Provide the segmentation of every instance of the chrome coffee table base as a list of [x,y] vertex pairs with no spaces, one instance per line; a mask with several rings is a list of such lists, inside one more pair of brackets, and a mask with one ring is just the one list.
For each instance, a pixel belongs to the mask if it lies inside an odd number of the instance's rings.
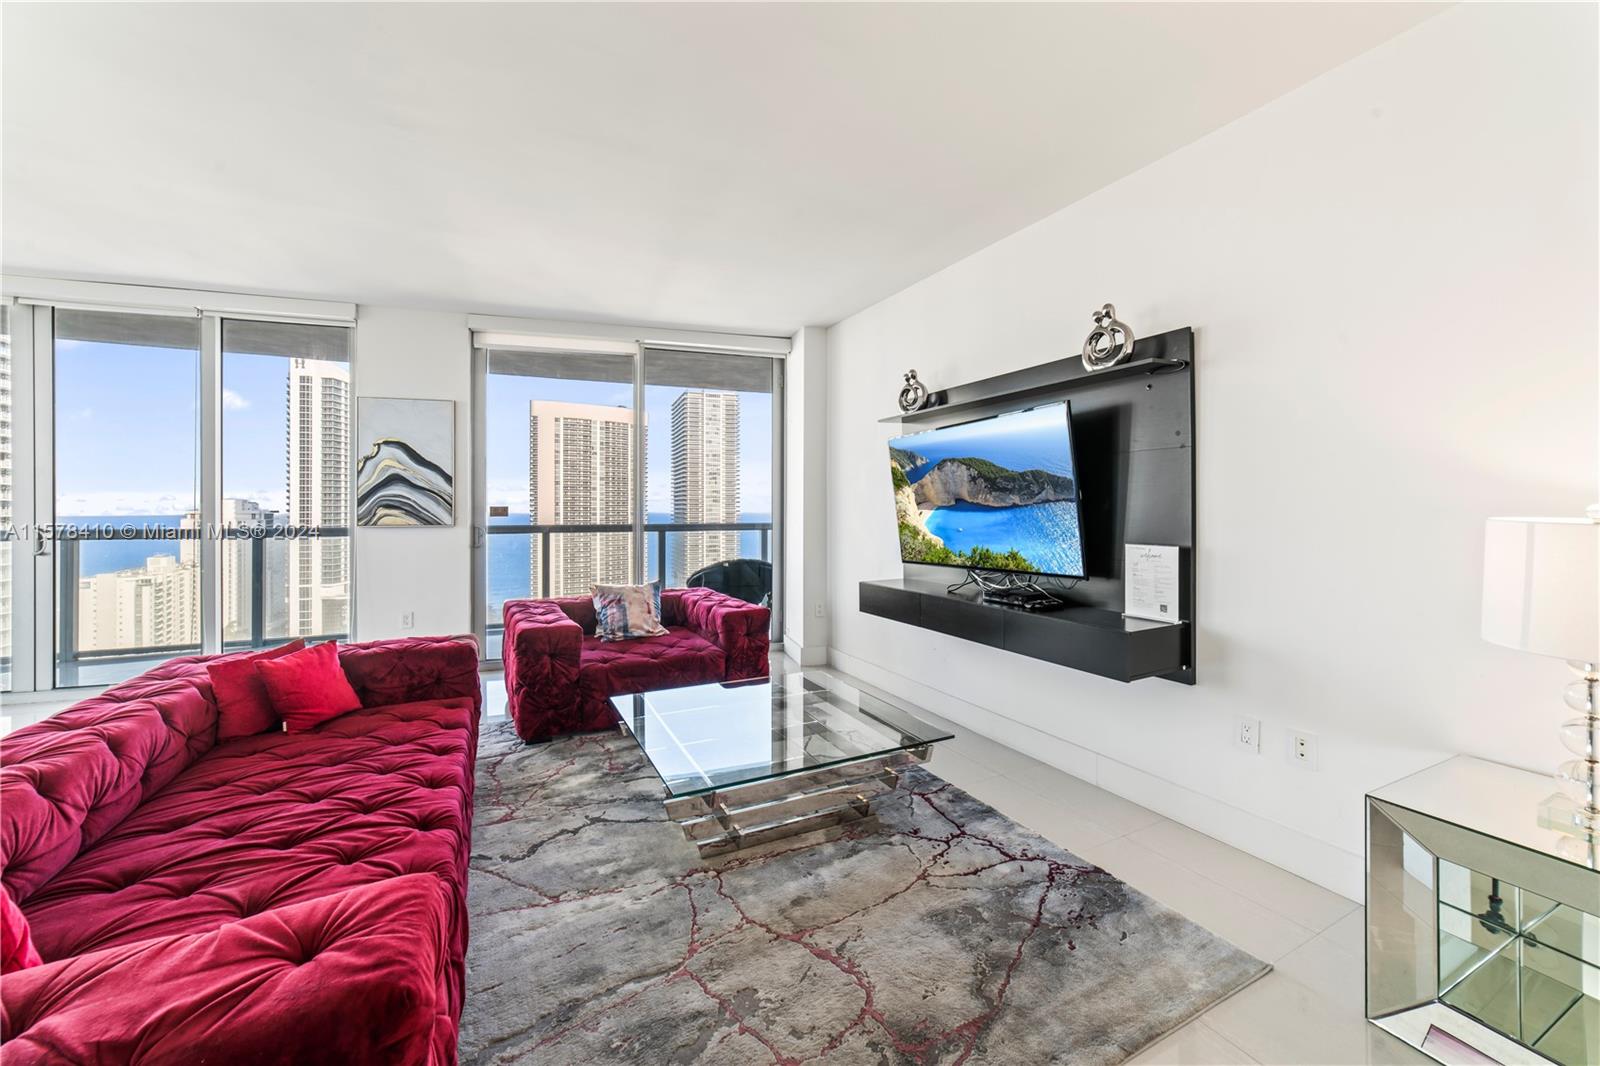
[[681,826],[686,839],[695,844],[701,857],[714,857],[795,835],[838,826],[872,822],[871,799],[897,788],[901,770],[925,762],[931,747],[926,745],[883,756],[807,771],[745,785],[666,800],[666,815]]
[[664,786],[666,813],[706,858],[817,830],[860,831],[872,816],[872,799],[897,788],[901,771],[928,760],[934,744],[953,738],[951,734],[825,673],[797,671],[754,682],[718,683],[656,690],[612,697],[620,729],[632,735]]

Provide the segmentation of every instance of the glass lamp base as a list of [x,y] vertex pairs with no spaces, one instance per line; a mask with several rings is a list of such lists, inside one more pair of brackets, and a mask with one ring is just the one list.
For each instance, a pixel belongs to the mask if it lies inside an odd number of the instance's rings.
[[1562,793],[1554,793],[1539,804],[1539,824],[1543,827],[1585,838],[1600,839],[1600,816],[1585,808],[1571,797]]

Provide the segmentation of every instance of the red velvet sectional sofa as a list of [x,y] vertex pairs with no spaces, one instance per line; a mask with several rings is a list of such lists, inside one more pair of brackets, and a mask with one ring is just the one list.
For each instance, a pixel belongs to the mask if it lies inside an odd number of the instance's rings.
[[464,988],[467,871],[480,694],[476,645],[469,639],[426,638],[342,646],[339,660],[363,707],[303,733],[272,732],[217,743],[217,712],[202,657],[174,661],[0,740],[0,880],[25,913],[44,963],[0,980],[0,1058],[9,1066],[40,1063],[251,1064],[454,1063]]
[[591,596],[577,596],[538,600],[510,600],[504,604],[503,660],[508,696],[508,712],[521,739],[531,743],[564,735],[615,728],[618,721],[609,701],[611,696],[688,685],[758,679],[769,674],[770,610],[706,588],[664,589],[661,594],[661,623],[669,630],[666,635],[607,643],[596,637],[596,616]]

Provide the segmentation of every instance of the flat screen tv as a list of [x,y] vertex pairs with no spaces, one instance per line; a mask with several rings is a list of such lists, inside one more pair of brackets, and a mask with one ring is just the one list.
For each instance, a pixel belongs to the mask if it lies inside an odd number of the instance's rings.
[[1079,501],[1069,405],[1057,403],[896,438],[888,442],[900,548],[903,562],[1070,577],[1084,577]]

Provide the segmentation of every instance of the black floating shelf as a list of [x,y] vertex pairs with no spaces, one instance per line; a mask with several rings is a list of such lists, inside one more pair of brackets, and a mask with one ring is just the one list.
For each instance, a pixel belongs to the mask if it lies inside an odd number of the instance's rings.
[[1041,613],[985,603],[970,594],[949,593],[944,585],[915,578],[860,582],[860,611],[1124,682],[1185,671],[1188,623],[1172,624],[1128,618],[1113,610],[1075,605],[1058,611]]
[[1124,378],[1178,371],[1191,364],[1192,330],[1185,328],[1138,340],[1129,360],[1102,371],[1089,371],[1084,367],[1081,356],[1073,356],[938,391],[933,394],[933,406],[880,419],[882,423],[911,424],[946,420],[953,416],[993,408],[1000,401],[1013,408],[1021,406],[1031,399]]

